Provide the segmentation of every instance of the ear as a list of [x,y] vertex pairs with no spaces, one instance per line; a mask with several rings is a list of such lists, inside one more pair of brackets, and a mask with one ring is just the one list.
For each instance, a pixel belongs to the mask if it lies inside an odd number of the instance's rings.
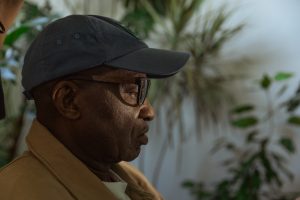
[[78,99],[79,91],[79,87],[74,83],[70,81],[60,81],[54,85],[51,96],[53,103],[59,113],[64,117],[69,119],[74,120],[78,119],[81,115],[79,103]]

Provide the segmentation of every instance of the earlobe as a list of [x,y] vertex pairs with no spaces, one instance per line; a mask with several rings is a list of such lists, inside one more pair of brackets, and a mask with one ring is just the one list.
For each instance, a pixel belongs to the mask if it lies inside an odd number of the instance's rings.
[[79,119],[81,114],[80,111],[80,107],[77,100],[78,96],[77,97],[79,88],[73,83],[69,81],[61,81],[54,85],[51,95],[52,100],[58,112],[64,117],[73,120]]

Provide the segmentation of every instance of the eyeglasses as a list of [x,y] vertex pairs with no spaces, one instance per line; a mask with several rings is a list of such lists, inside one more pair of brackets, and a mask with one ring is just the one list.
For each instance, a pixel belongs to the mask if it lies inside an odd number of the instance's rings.
[[128,104],[132,106],[139,106],[143,104],[147,96],[149,88],[150,88],[151,82],[149,79],[141,77],[135,78],[133,80],[129,81],[120,82],[108,81],[104,81],[95,79],[92,77],[71,77],[66,80],[72,80],[87,81],[97,83],[112,84],[117,85],[119,89],[119,93],[124,103]]

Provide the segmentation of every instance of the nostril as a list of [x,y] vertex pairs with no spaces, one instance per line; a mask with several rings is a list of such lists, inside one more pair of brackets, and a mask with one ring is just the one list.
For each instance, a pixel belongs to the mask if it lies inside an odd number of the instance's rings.
[[147,116],[149,117],[145,117],[144,120],[147,121],[152,121],[154,118],[154,116]]
[[150,121],[154,119],[155,115],[154,111],[152,107],[153,106],[145,106],[140,112],[141,118],[142,118],[146,121]]
[[140,109],[139,117],[146,121],[150,121],[154,119],[155,115],[155,112],[153,108],[149,102],[147,101],[145,101],[145,102]]

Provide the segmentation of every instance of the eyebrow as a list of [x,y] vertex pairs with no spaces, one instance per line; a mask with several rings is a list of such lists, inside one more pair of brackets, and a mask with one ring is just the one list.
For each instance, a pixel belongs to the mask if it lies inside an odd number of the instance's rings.
[[143,73],[128,71],[130,72],[125,73],[125,75],[132,75],[132,77],[140,77],[144,78],[148,76],[147,75]]

